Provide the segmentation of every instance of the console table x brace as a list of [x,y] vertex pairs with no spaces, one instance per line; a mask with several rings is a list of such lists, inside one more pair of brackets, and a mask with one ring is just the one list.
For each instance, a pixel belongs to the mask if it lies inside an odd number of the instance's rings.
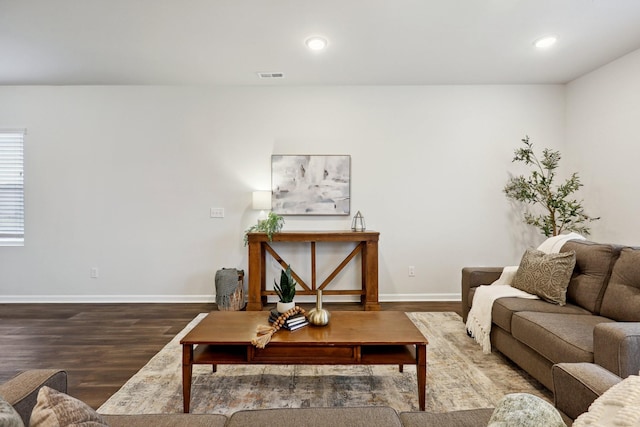
[[[379,232],[371,231],[360,232],[344,231],[292,231],[275,233],[272,237],[272,242],[310,242],[311,256],[311,284],[307,285],[296,273],[292,271],[292,276],[303,289],[295,292],[299,295],[315,295],[318,289],[323,291],[323,295],[358,295],[365,310],[380,310],[378,299],[378,248]],[[248,233],[248,249],[249,267],[248,298],[247,311],[259,311],[267,302],[267,296],[276,294],[266,289],[266,254],[268,253],[285,269],[287,264],[271,245],[266,233]],[[318,286],[316,282],[316,246],[317,242],[355,242],[356,246],[322,283]],[[362,277],[361,290],[331,290],[325,289],[353,258],[360,253]]]

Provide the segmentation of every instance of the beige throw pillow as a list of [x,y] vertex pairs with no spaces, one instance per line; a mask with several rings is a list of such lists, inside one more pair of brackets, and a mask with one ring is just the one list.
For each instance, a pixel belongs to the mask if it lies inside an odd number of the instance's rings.
[[91,407],[79,400],[51,388],[44,386],[39,391],[36,405],[32,411],[30,423],[30,427],[52,427],[61,426],[96,427],[108,426],[101,416],[94,411]]
[[534,294],[549,302],[561,305],[566,305],[566,294],[576,261],[575,252],[568,252],[548,254],[534,249],[528,249],[523,256],[513,281],[512,287]]

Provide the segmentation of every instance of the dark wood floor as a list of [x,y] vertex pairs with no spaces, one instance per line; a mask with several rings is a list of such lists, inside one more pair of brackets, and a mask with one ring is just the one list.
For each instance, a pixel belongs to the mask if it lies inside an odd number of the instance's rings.
[[[215,304],[196,303],[192,304],[0,304],[0,382],[4,382],[23,370],[39,368],[58,368],[68,371],[69,393],[96,408],[102,404],[142,367],[199,313],[217,310]],[[460,313],[460,302],[424,302],[402,303],[381,303],[383,310],[412,311],[454,311]],[[340,303],[325,305],[328,310],[361,310],[360,304]]]

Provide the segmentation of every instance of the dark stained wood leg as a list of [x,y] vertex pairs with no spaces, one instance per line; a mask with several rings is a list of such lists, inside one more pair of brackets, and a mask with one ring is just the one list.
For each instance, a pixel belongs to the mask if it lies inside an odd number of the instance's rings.
[[[183,413],[189,413],[190,409],[190,396],[191,392],[192,372],[193,350],[193,344],[183,344],[183,367],[182,371],[183,375]],[[214,367],[215,370],[215,364]]]
[[212,372],[215,373],[217,372],[217,365],[213,364],[212,367]]
[[403,365],[401,365],[403,364],[399,365],[399,372],[402,373],[403,371]]
[[365,311],[379,311],[381,307],[378,300],[378,245],[377,241],[368,241],[364,243],[364,247],[362,255],[363,275],[363,286],[365,293]]
[[421,411],[425,411],[426,391],[426,382],[427,362],[427,358],[426,345],[416,345],[416,352],[417,374],[418,390],[419,408]]
[[266,245],[268,245],[264,242],[260,244],[259,253],[260,259],[259,282],[259,291],[261,308],[267,305],[268,300],[266,294],[264,296],[263,294],[266,290]]
[[360,267],[361,265],[361,290],[360,301],[365,311],[366,311],[367,301],[368,296],[367,283],[368,278],[367,275],[368,274],[367,269],[367,249],[366,244],[362,243],[358,243],[361,248],[360,254],[361,258]]

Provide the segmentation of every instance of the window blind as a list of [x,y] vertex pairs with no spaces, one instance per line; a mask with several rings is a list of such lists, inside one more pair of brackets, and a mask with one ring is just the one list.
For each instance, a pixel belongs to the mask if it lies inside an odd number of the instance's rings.
[[24,240],[24,142],[25,130],[0,130],[0,245],[23,244]]

